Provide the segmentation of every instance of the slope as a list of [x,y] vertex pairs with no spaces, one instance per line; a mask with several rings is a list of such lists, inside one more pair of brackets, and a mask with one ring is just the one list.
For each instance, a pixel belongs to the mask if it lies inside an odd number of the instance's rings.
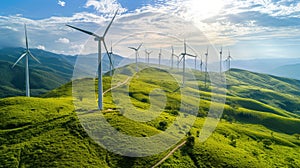
[[[188,143],[163,163],[160,167],[280,167],[288,165],[296,167],[300,166],[299,159],[300,141],[293,133],[299,133],[300,123],[294,110],[288,110],[263,100],[269,97],[280,95],[285,95],[281,98],[292,96],[297,99],[300,95],[294,94],[299,82],[295,80],[291,80],[239,70],[233,70],[227,75],[228,89],[228,96],[223,117],[215,131],[209,139],[203,143],[196,139],[194,143]],[[71,102],[82,102],[89,101],[84,98],[80,100],[76,97],[72,97],[72,83],[68,83],[44,95],[44,98],[26,98],[20,97],[0,99],[0,116],[1,120],[0,131],[1,165],[8,167],[109,167],[151,167],[166,155],[168,151],[152,156],[140,158],[133,158],[120,156],[107,151],[92,140],[86,133],[79,122],[77,114]],[[136,122],[125,117],[127,112],[121,109],[112,101],[111,92],[107,92],[104,97],[106,109],[103,114],[108,122],[119,131],[129,135],[140,137],[149,137],[160,133],[163,129],[160,123],[165,122],[167,127],[172,125],[176,117],[182,115],[189,119],[188,110],[182,111],[178,110],[179,91],[174,91],[179,86],[169,79],[167,72],[151,68],[137,74],[128,82],[130,101],[145,115],[149,115],[142,111],[150,107],[149,94],[153,88],[161,88],[167,92],[167,105],[159,116],[150,122]],[[203,81],[187,81],[193,84],[199,83],[200,91],[188,88],[192,91],[201,93],[201,101],[197,119],[191,127],[190,136],[198,137],[205,119],[205,114],[210,106],[210,93],[203,86]],[[77,81],[81,84],[83,90],[91,88],[87,85],[98,81],[90,78],[73,81],[73,86]],[[287,86],[275,87],[270,87],[273,83],[260,82],[266,77]],[[247,92],[252,92],[252,88],[261,90],[261,95],[256,97],[247,95]],[[104,79],[104,91],[111,87],[111,78],[107,76]],[[79,112],[90,120],[97,117],[98,113],[89,113]],[[135,65],[123,67],[123,71],[134,74]],[[179,132],[190,126],[183,124],[179,125]],[[117,80],[124,81],[129,77],[123,74]],[[200,79],[204,76],[201,72],[195,75]],[[256,80],[251,80],[244,76],[253,76]],[[265,145],[265,141],[271,141],[271,145]],[[122,85],[120,91],[127,89]],[[191,101],[185,100],[187,104]],[[292,103],[297,104],[296,100]]]

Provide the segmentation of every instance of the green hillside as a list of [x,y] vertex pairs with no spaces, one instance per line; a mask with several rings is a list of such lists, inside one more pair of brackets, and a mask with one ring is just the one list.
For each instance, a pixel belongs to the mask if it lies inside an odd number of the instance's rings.
[[[30,76],[31,96],[37,96],[47,92],[66,83],[70,81],[73,71],[73,67],[72,62],[68,61],[64,55],[60,55],[40,50],[32,49],[32,54],[38,58],[42,64],[40,64],[31,59],[30,59],[29,63],[30,69]],[[0,78],[1,76],[0,85],[0,97],[22,96],[25,95],[25,75],[24,60],[20,61],[13,69],[12,66],[25,49],[22,48],[5,48],[0,50]]]
[[[31,49],[32,54],[42,63],[40,64],[30,58],[29,61],[30,83],[32,96],[39,96],[70,81],[72,77],[75,63],[78,56],[73,56],[58,54],[37,49]],[[25,95],[25,73],[24,60],[20,61],[13,69],[12,66],[19,57],[24,52],[25,48],[2,48],[0,51],[0,98],[17,96],[21,96]],[[76,68],[84,74],[89,74],[94,71],[90,68],[96,66],[95,60],[98,58],[96,54],[85,55],[80,57],[85,59],[82,64],[82,68]],[[109,69],[109,62],[108,58],[104,53],[103,62],[103,70],[106,71]],[[125,58],[115,55],[114,60],[115,66]]]
[[[194,94],[200,93],[201,99],[195,123],[191,127],[183,122],[177,125],[179,132],[169,134],[166,139],[171,140],[175,138],[177,134],[184,134],[184,130],[190,127],[190,133],[185,136],[188,142],[158,167],[300,167],[300,142],[299,138],[300,128],[299,110],[300,92],[300,81],[249,72],[237,69],[233,69],[226,74],[227,92],[226,102],[222,118],[213,134],[204,142],[200,142],[197,138],[205,121],[211,98],[210,88],[204,88],[204,74],[199,72],[195,74],[198,81],[187,80],[187,86],[197,85],[200,89],[185,88]],[[153,156],[135,158],[122,156],[109,152],[99,145],[88,136],[79,122],[79,118],[84,119],[92,123],[99,113],[84,112],[88,110],[93,110],[92,101],[85,98],[91,95],[82,92],[83,99],[76,94],[73,101],[72,92],[72,85],[80,86],[79,91],[83,91],[90,89],[89,84],[97,81],[93,79],[80,79],[64,85],[45,94],[40,98],[31,98],[17,97],[0,99],[0,167],[147,167],[151,167],[166,155],[171,149]],[[125,134],[137,137],[150,137],[161,132],[172,125],[176,117],[181,116],[188,121],[194,116],[190,114],[194,109],[185,108],[183,112],[179,107],[181,99],[180,93],[182,89],[167,72],[151,68],[141,71],[132,78],[128,78],[127,74],[133,74],[135,66],[127,66],[118,70],[125,73],[116,77],[117,82],[130,81],[119,86],[116,90],[123,93],[128,85],[130,101],[143,116],[155,115],[144,111],[150,108],[149,101],[150,92],[155,88],[159,88],[166,92],[166,105],[162,112],[151,121],[143,122],[136,122],[125,117],[132,109],[124,109],[113,102],[111,91],[107,92],[104,96],[105,109],[103,114],[107,121],[117,130]],[[111,77],[105,76],[104,81],[104,92],[111,87]],[[193,105],[192,98],[183,101],[188,107]],[[73,103],[84,105],[79,109],[74,109]],[[93,125],[92,129],[101,128],[101,124]],[[179,77],[180,73],[174,74]]]

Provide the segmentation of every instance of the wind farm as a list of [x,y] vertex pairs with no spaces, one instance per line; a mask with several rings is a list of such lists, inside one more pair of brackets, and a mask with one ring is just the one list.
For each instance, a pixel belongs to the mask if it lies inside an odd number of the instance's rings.
[[[85,1],[55,1],[56,11],[52,8],[50,2],[43,2],[48,8],[38,14],[29,6],[22,13],[23,8],[3,16],[7,11],[2,6],[0,33],[0,163],[1,167],[106,167],[110,168],[163,167],[300,167],[299,153],[300,149],[300,80],[270,73],[278,67],[283,68],[297,63],[298,58],[289,59],[277,58],[291,56],[297,44],[289,45],[294,39],[284,31],[287,23],[280,24],[280,28],[270,27],[253,16],[235,21],[247,15],[247,3],[233,3],[231,7],[219,0],[206,2],[190,0],[178,4],[173,2],[143,2],[89,0]],[[279,7],[284,7],[290,11],[289,15],[294,16],[291,9],[282,2],[278,2],[278,6],[271,2],[267,3],[276,6],[277,13],[273,13],[265,4],[255,4],[251,13],[262,18],[267,14],[269,19],[280,15],[282,23],[289,17]],[[262,72],[246,69],[247,65],[254,68],[270,68]],[[287,28],[298,34],[297,24]],[[296,6],[292,1],[290,7]],[[271,57],[264,61],[263,57]]]

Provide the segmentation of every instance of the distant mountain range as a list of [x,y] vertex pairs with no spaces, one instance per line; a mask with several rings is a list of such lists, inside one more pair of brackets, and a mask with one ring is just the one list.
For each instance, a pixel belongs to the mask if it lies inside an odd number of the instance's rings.
[[[97,54],[81,55],[77,55],[73,56],[69,55],[57,54],[37,49],[31,49],[32,54],[38,58],[42,64],[37,63],[33,60],[29,61],[30,71],[31,95],[36,96],[58,87],[65,83],[70,81],[73,76],[74,66],[76,66],[76,78],[83,76],[95,77],[97,64]],[[25,70],[23,61],[20,61],[14,69],[11,68],[14,62],[15,62],[25,49],[23,48],[4,48],[0,50],[0,97],[5,97],[25,95]],[[298,79],[300,80],[300,58],[290,58],[286,59],[266,59],[244,60],[232,60],[232,68],[243,69],[255,72],[270,74],[283,77]],[[125,58],[119,55],[114,55],[114,59],[113,61],[116,68],[134,62],[134,60]],[[103,71],[106,72],[109,70],[109,61],[107,56],[105,53],[102,62],[103,60]],[[194,60],[188,58],[187,65],[190,68],[194,68]],[[165,60],[165,59],[160,62],[164,65],[170,66],[171,64],[170,60]],[[155,59],[150,59],[150,63],[157,64],[159,60]],[[141,56],[138,61],[145,62],[145,58]],[[174,61],[174,67],[178,66]]]
[[292,78],[300,80],[300,63],[296,64],[293,64],[285,65],[278,67],[274,69],[274,73],[273,74],[278,76],[289,77],[287,78]]
[[300,57],[298,58],[287,58],[267,59],[263,59],[243,60],[233,60],[232,63],[232,67],[235,68],[247,70],[260,73],[264,73],[278,76],[296,79],[300,80]]

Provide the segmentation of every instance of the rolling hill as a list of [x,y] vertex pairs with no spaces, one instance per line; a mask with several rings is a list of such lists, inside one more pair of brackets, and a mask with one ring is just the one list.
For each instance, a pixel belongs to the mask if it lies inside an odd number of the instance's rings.
[[[73,73],[74,66],[78,57],[83,58],[88,64],[81,68],[77,68],[84,74],[88,74],[93,71],[91,65],[95,64],[96,54],[87,55],[73,56],[58,54],[53,53],[42,50],[36,49],[31,49],[32,54],[39,59],[42,64],[40,64],[30,59],[29,63],[30,69],[30,78],[31,90],[32,96],[37,96],[45,93],[70,81],[72,77]],[[23,61],[19,62],[14,69],[11,68],[15,61],[17,60],[24,50],[23,48],[4,48],[0,50],[0,97],[5,97],[18,96],[25,95],[25,70]],[[108,57],[104,53],[103,62],[103,70],[106,71],[109,69],[109,64]],[[118,64],[123,58],[115,54],[115,63]]]
[[[197,138],[205,121],[210,104],[211,94],[209,90],[213,87],[205,88],[203,83],[204,73],[194,72],[198,81],[187,80],[187,87],[191,85],[197,85],[200,89],[186,88],[193,94],[199,93],[201,97],[199,108],[196,112],[197,118],[191,127],[184,122],[175,124],[179,132],[169,134],[166,139],[172,140],[178,134],[184,134],[184,129],[191,129],[185,137],[188,142],[158,167],[300,167],[299,159],[300,143],[299,137],[300,119],[299,109],[300,97],[300,81],[283,78],[236,69],[232,69],[230,72],[226,72],[227,94],[223,116],[213,134],[204,142],[200,142]],[[98,112],[84,112],[88,109],[92,109],[91,101],[86,98],[90,95],[82,93],[84,98],[72,97],[72,86],[80,84],[80,89],[85,90],[90,88],[88,84],[96,82],[90,78],[83,78],[63,85],[45,94],[39,98],[33,98],[17,97],[0,99],[0,149],[0,164],[4,167],[151,167],[163,158],[173,147],[166,151],[152,156],[142,157],[125,157],[108,151],[91,139],[80,123],[81,119],[88,121],[91,130],[101,129],[102,124],[92,124],[98,116]],[[175,118],[181,116],[187,120],[195,116],[189,113],[192,109],[185,109],[181,111],[178,106],[181,99],[180,93],[182,89],[167,72],[153,68],[148,68],[130,78],[125,74],[134,74],[135,65],[118,68],[120,72],[127,72],[118,76],[117,83],[130,79],[128,83],[121,85],[116,88],[118,92],[126,92],[126,87],[129,87],[129,94],[130,101],[143,116],[153,115],[144,111],[150,108],[150,101],[149,96],[153,88],[160,88],[166,92],[166,105],[162,112],[151,121],[143,122],[137,122],[126,117],[133,109],[121,109],[112,99],[112,91],[107,92],[104,96],[105,109],[102,114],[110,124],[117,130],[125,134],[137,137],[150,137],[159,133],[174,124]],[[104,76],[104,90],[108,90],[111,86],[111,77]],[[188,108],[193,98],[182,100]],[[73,103],[86,104],[80,108],[74,108]],[[120,151],[127,140],[120,144]],[[164,145],[162,142],[156,146]],[[174,75],[180,76],[180,72]]]

